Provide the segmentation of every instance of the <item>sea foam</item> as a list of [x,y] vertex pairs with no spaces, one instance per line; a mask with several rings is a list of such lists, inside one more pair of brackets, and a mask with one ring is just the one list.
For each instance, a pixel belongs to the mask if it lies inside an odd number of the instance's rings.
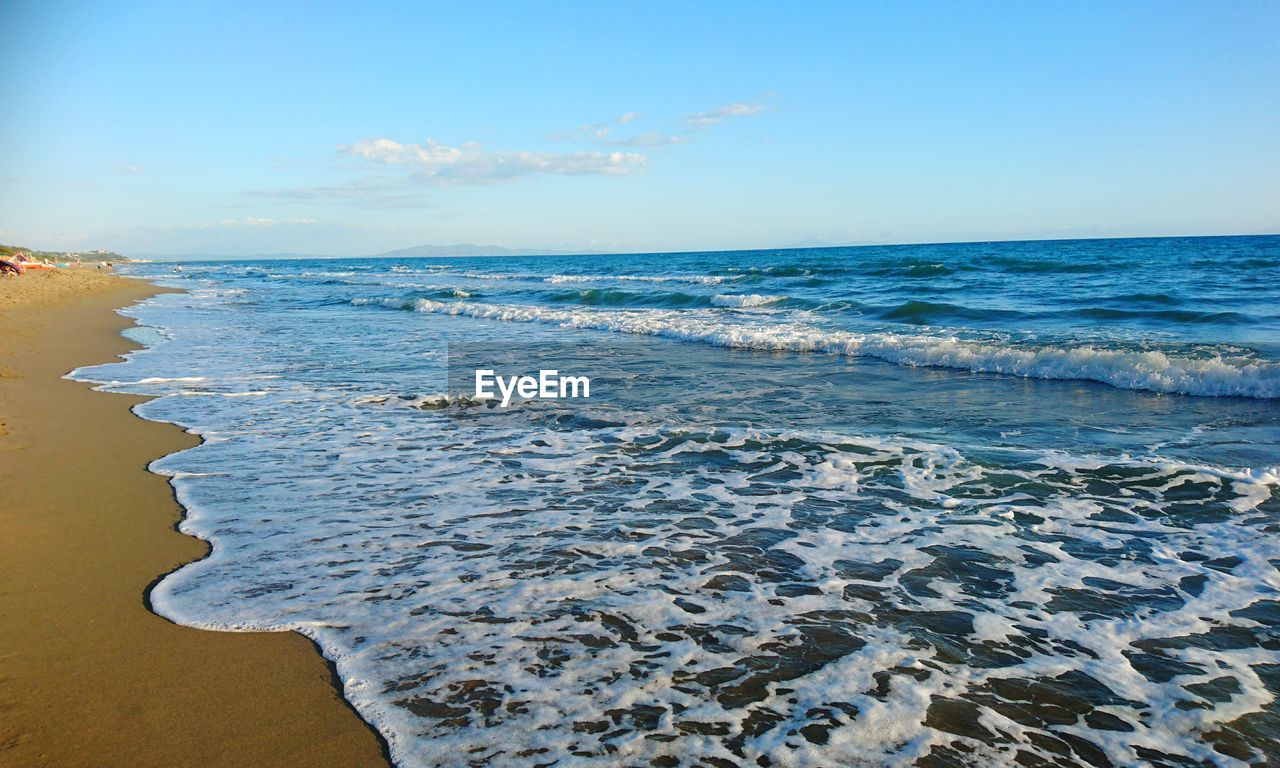
[[1280,364],[1218,356],[1202,358],[1178,357],[1163,352],[1110,349],[1090,344],[1066,347],[962,340],[957,338],[887,333],[863,333],[827,330],[801,324],[746,325],[669,310],[598,311],[530,306],[436,301],[422,298],[412,303],[416,311],[505,321],[550,323],[564,327],[656,336],[744,349],[829,353],[853,357],[866,356],[904,365],[943,368],[1045,379],[1090,380],[1125,389],[1204,396],[1280,398]]

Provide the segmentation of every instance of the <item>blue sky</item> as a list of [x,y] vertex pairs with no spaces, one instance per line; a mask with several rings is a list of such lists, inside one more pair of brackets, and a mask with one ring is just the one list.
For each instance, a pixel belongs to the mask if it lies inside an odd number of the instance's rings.
[[0,7],[7,44],[0,70],[0,240],[56,249],[110,248],[136,254],[371,253],[423,243],[477,243],[547,249],[664,250],[1060,237],[1277,232],[1280,228],[1280,14],[1279,3],[806,3],[302,4],[72,3],[7,0]]

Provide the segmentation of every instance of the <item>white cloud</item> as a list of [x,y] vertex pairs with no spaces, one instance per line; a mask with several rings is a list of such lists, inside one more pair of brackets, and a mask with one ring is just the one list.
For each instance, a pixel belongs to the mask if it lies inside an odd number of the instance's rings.
[[142,173],[142,167],[135,165],[124,165],[122,166],[117,166],[116,171],[120,173],[131,174],[138,174]]
[[339,151],[371,162],[410,167],[416,179],[440,185],[497,183],[539,174],[562,175],[625,175],[641,171],[648,160],[643,154],[622,152],[574,152],[564,153],[521,151],[489,151],[475,143],[452,147],[429,140],[421,144],[406,144],[383,138],[363,140],[348,146],[340,146]]
[[[421,143],[404,143],[384,137],[366,139],[337,147],[339,152],[369,163],[364,176],[317,186],[252,190],[249,194],[296,202],[329,201],[373,208],[421,208],[433,205],[427,190],[438,186],[495,184],[538,175],[580,176],[585,175],[623,176],[642,172],[647,166],[649,157],[636,150],[691,143],[697,133],[687,130],[676,133],[649,131],[620,136],[614,131],[641,118],[639,111],[628,111],[608,120],[549,135],[547,139],[588,144],[606,151],[583,151],[565,152],[488,150],[477,142],[451,146],[428,139]],[[766,110],[765,104],[732,103],[713,110],[683,116],[685,124],[699,129],[717,124],[728,117],[751,115]],[[374,171],[373,165],[388,167],[386,172]]]
[[709,111],[687,114],[684,119],[687,124],[697,127],[706,127],[719,124],[729,117],[749,116],[762,112],[766,108],[764,104],[749,104],[738,102],[734,102],[729,104]]

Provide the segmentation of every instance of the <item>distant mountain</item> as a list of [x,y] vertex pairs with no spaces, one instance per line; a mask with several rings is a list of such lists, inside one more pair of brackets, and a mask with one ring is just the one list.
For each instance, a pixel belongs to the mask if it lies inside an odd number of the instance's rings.
[[484,256],[523,255],[557,255],[591,253],[591,251],[560,251],[540,249],[514,249],[491,245],[464,244],[444,245],[435,245],[426,244],[377,254],[376,257],[406,258],[417,257]]

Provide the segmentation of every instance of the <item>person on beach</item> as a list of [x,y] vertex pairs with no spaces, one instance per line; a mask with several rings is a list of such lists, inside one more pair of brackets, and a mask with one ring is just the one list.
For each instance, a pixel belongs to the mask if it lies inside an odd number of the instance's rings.
[[21,264],[2,259],[0,259],[0,274],[8,274],[12,276],[20,275],[24,272]]

